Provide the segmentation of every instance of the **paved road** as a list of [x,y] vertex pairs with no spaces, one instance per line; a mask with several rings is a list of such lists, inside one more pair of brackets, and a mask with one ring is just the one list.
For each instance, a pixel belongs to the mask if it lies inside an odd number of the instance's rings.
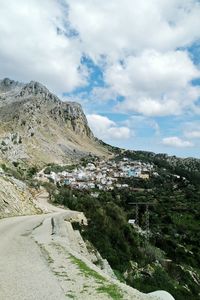
[[65,295],[58,282],[57,279],[50,270],[47,263],[40,250],[40,249],[31,237],[32,229],[40,224],[43,219],[50,217],[47,215],[42,215],[38,216],[30,216],[9,218],[0,220],[0,300],[38,300],[43,299],[54,300],[56,299],[61,300],[66,299]]
[[[80,213],[73,211],[65,211],[61,209],[59,211],[48,214],[33,216],[28,216],[0,219],[0,300],[62,300],[70,299],[71,286],[69,285],[69,281],[62,282],[51,269],[47,258],[41,250],[41,244],[48,246],[46,249],[49,254],[56,252],[53,241],[51,221],[52,216],[56,222],[55,233],[58,238],[55,242],[59,240],[66,242],[66,233],[63,219],[68,220],[80,217]],[[59,272],[63,275],[64,270],[68,279],[73,279],[71,283],[75,287],[74,294],[77,295],[77,299],[107,299],[106,295],[100,294],[96,297],[97,291],[94,282],[84,276],[77,267],[73,264],[71,260],[67,258],[66,251],[63,252],[63,262],[59,248],[57,253],[54,257],[53,261]],[[172,300],[175,299],[163,291],[154,293],[150,296],[141,293],[126,286],[125,290],[128,294],[124,299]],[[83,291],[79,291],[77,285],[83,285]],[[87,297],[81,293],[84,291],[87,293]],[[90,291],[85,291],[86,284]],[[37,245],[36,241],[40,243],[40,246]]]

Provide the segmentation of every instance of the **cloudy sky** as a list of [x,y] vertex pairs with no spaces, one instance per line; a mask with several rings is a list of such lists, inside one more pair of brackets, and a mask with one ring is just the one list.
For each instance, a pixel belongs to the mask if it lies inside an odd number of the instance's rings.
[[126,148],[149,150],[157,152],[163,152],[180,156],[200,156],[200,2],[196,0],[63,0],[0,0],[0,78],[9,77],[16,80],[27,82],[31,80],[39,81],[65,100],[78,101],[82,104],[90,125],[96,136],[111,144]]

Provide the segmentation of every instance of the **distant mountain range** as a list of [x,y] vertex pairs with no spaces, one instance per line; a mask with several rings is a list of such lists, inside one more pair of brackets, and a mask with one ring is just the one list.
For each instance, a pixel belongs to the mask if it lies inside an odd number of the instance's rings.
[[86,155],[93,154],[99,156],[107,156],[109,152],[94,136],[88,125],[87,120],[83,112],[81,105],[75,102],[63,102],[57,96],[52,93],[44,86],[38,82],[32,81],[26,84],[6,78],[0,81],[0,161],[21,161],[34,164],[59,163],[67,163]]

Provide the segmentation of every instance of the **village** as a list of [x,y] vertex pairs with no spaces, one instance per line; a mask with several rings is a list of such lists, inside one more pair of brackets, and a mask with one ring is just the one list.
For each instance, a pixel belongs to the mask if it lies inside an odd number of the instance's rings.
[[127,188],[130,186],[125,183],[121,183],[120,179],[124,178],[128,178],[135,177],[145,180],[149,179],[151,175],[156,175],[156,172],[154,172],[154,166],[151,164],[138,161],[129,160],[128,158],[124,158],[120,161],[108,160],[98,160],[89,162],[84,166],[75,166],[72,170],[68,170],[67,165],[65,170],[58,172],[51,171],[46,173],[45,169],[37,173],[36,178],[41,181],[50,181],[59,186],[68,186],[74,189],[86,190],[95,189],[103,190],[105,191],[112,190],[115,188]]

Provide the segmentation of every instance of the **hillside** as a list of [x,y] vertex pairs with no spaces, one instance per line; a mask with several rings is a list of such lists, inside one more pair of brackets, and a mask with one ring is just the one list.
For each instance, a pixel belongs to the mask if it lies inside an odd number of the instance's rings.
[[32,81],[27,84],[20,83],[6,78],[0,81],[0,161],[23,162],[27,163],[43,165],[47,163],[67,163],[89,154],[93,154],[99,156],[108,156],[108,150],[100,144],[94,136],[89,127],[87,121],[80,104],[73,102],[63,102],[40,83]]
[[16,178],[0,174],[0,219],[3,218],[11,216],[27,215],[41,213],[41,210],[35,206],[34,202],[34,198],[29,187],[22,181],[16,179]]
[[[66,180],[61,177],[60,184],[52,185],[50,191],[55,202],[63,204],[71,209],[84,212],[89,221],[87,229],[82,232],[84,237],[89,240],[108,261],[117,276],[133,287],[144,292],[150,292],[154,290],[164,289],[172,294],[176,300],[190,299],[195,300],[199,299],[200,291],[200,272],[199,268],[200,258],[199,252],[200,244],[200,225],[199,221],[200,201],[200,175],[199,160],[192,158],[185,159],[142,151],[126,151],[115,149],[118,154],[111,160],[103,163],[92,160],[82,166],[72,166],[71,170],[63,165],[62,170],[55,166],[46,169],[47,177],[51,174],[58,179],[59,175],[55,176],[55,172],[65,172]],[[144,179],[137,175],[119,175],[115,173],[128,172],[134,165],[138,168],[144,169],[150,175]],[[78,178],[78,173],[85,172],[85,183],[81,185],[68,182],[66,176]],[[92,181],[88,178],[96,178],[95,187],[91,185]],[[103,184],[105,171],[109,182]],[[135,220],[134,225],[129,224],[128,220]]]

